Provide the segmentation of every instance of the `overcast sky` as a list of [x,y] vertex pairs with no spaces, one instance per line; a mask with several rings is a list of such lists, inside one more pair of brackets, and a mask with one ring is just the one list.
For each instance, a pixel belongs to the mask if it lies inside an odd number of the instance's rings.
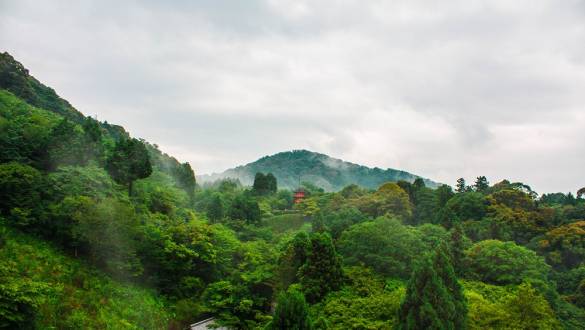
[[197,174],[219,171],[255,160],[264,155],[294,149],[309,149],[364,165],[401,169],[452,185],[461,175],[469,180],[483,174],[493,183],[504,178],[527,183],[540,192],[573,191],[585,185],[585,1],[568,0],[486,1],[338,1],[222,0],[188,1],[54,1],[0,0],[0,51],[8,51],[37,77],[84,113],[124,126],[133,135],[157,144],[164,151],[192,164]]

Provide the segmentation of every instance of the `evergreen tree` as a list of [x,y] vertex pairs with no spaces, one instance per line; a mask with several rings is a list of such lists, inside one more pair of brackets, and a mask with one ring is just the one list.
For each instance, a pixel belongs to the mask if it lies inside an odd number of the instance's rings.
[[459,178],[458,180],[457,178],[456,191],[458,193],[462,193],[466,191],[466,183],[464,178]]
[[341,265],[341,261],[333,245],[330,235],[327,233],[313,233],[311,239],[311,248],[305,264],[299,270],[302,289],[307,299],[311,303],[318,302],[330,292],[340,289],[343,279],[343,275]]
[[474,185],[475,191],[485,193],[489,188],[489,184],[486,177],[484,176],[478,176]]
[[465,236],[463,228],[460,223],[456,223],[453,228],[451,233],[450,240],[450,254],[453,266],[455,272],[458,276],[462,276],[464,271],[463,263],[465,255]]
[[465,329],[466,324],[467,308],[463,291],[456,277],[445,245],[441,244],[437,249],[432,257],[426,256],[415,270],[408,284],[406,296],[402,303],[399,314],[399,329]]
[[290,289],[285,293],[281,293],[278,298],[276,307],[272,321],[270,325],[270,329],[279,330],[309,330],[313,328],[309,312],[309,308],[302,293],[294,289]]
[[130,196],[132,193],[132,185],[135,180],[148,177],[152,172],[152,167],[147,150],[143,142],[133,138],[120,140],[116,145],[112,154],[107,161],[106,168],[114,180],[119,183],[127,185],[129,194]]

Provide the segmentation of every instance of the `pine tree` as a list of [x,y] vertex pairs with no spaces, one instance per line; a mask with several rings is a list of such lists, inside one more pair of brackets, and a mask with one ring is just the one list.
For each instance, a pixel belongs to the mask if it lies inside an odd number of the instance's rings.
[[457,178],[456,191],[458,193],[462,193],[466,191],[466,186],[465,179],[463,178],[459,178],[458,180]]
[[292,289],[285,293],[281,293],[278,298],[277,303],[272,322],[270,325],[270,329],[279,330],[308,330],[313,329],[308,306],[302,293],[296,290]]
[[406,296],[402,303],[399,314],[399,329],[464,329],[466,325],[467,308],[463,291],[456,277],[449,257],[447,248],[445,244],[441,244],[437,249],[432,257],[426,256],[415,270],[408,284]]
[[489,182],[488,182],[486,177],[484,176],[478,176],[474,185],[475,191],[480,192],[486,192],[489,188]]
[[302,289],[307,299],[311,303],[318,302],[330,292],[340,289],[343,280],[343,276],[340,258],[336,252],[329,233],[313,233],[311,239],[311,248],[305,264],[299,270]]

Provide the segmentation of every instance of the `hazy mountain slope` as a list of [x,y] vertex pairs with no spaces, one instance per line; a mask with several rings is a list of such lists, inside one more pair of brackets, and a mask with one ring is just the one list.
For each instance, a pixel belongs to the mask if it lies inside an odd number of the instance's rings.
[[[278,181],[279,188],[286,188],[293,189],[299,186],[299,180],[310,182],[329,191],[335,191],[353,183],[368,188],[376,188],[384,182],[404,180],[412,182],[419,176],[400,170],[390,169],[370,168],[330,157],[326,155],[305,150],[295,150],[264,157],[254,162],[218,173],[203,175],[197,177],[198,182],[203,183],[225,178],[232,178],[239,179],[243,185],[251,185],[256,172],[270,172],[274,174]],[[424,179],[428,187],[437,187],[437,183],[430,180]]]

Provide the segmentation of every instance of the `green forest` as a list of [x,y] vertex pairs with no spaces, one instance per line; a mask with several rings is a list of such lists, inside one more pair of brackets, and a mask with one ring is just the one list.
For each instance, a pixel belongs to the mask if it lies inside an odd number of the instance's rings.
[[291,189],[281,189],[275,174],[256,172],[252,186],[243,186],[238,180],[222,179],[206,185],[197,184],[194,169],[159,150],[157,145],[130,136],[122,127],[86,117],[35,78],[7,52],[0,55],[0,329],[187,329],[191,323],[213,317],[216,325],[234,329],[584,329],[585,318],[585,189],[571,193],[536,193],[528,184],[504,180],[492,184],[481,173],[473,183],[460,179],[450,185],[427,186],[424,180],[386,182],[373,189],[351,184],[332,192],[311,181],[302,182],[304,197],[296,204]]

